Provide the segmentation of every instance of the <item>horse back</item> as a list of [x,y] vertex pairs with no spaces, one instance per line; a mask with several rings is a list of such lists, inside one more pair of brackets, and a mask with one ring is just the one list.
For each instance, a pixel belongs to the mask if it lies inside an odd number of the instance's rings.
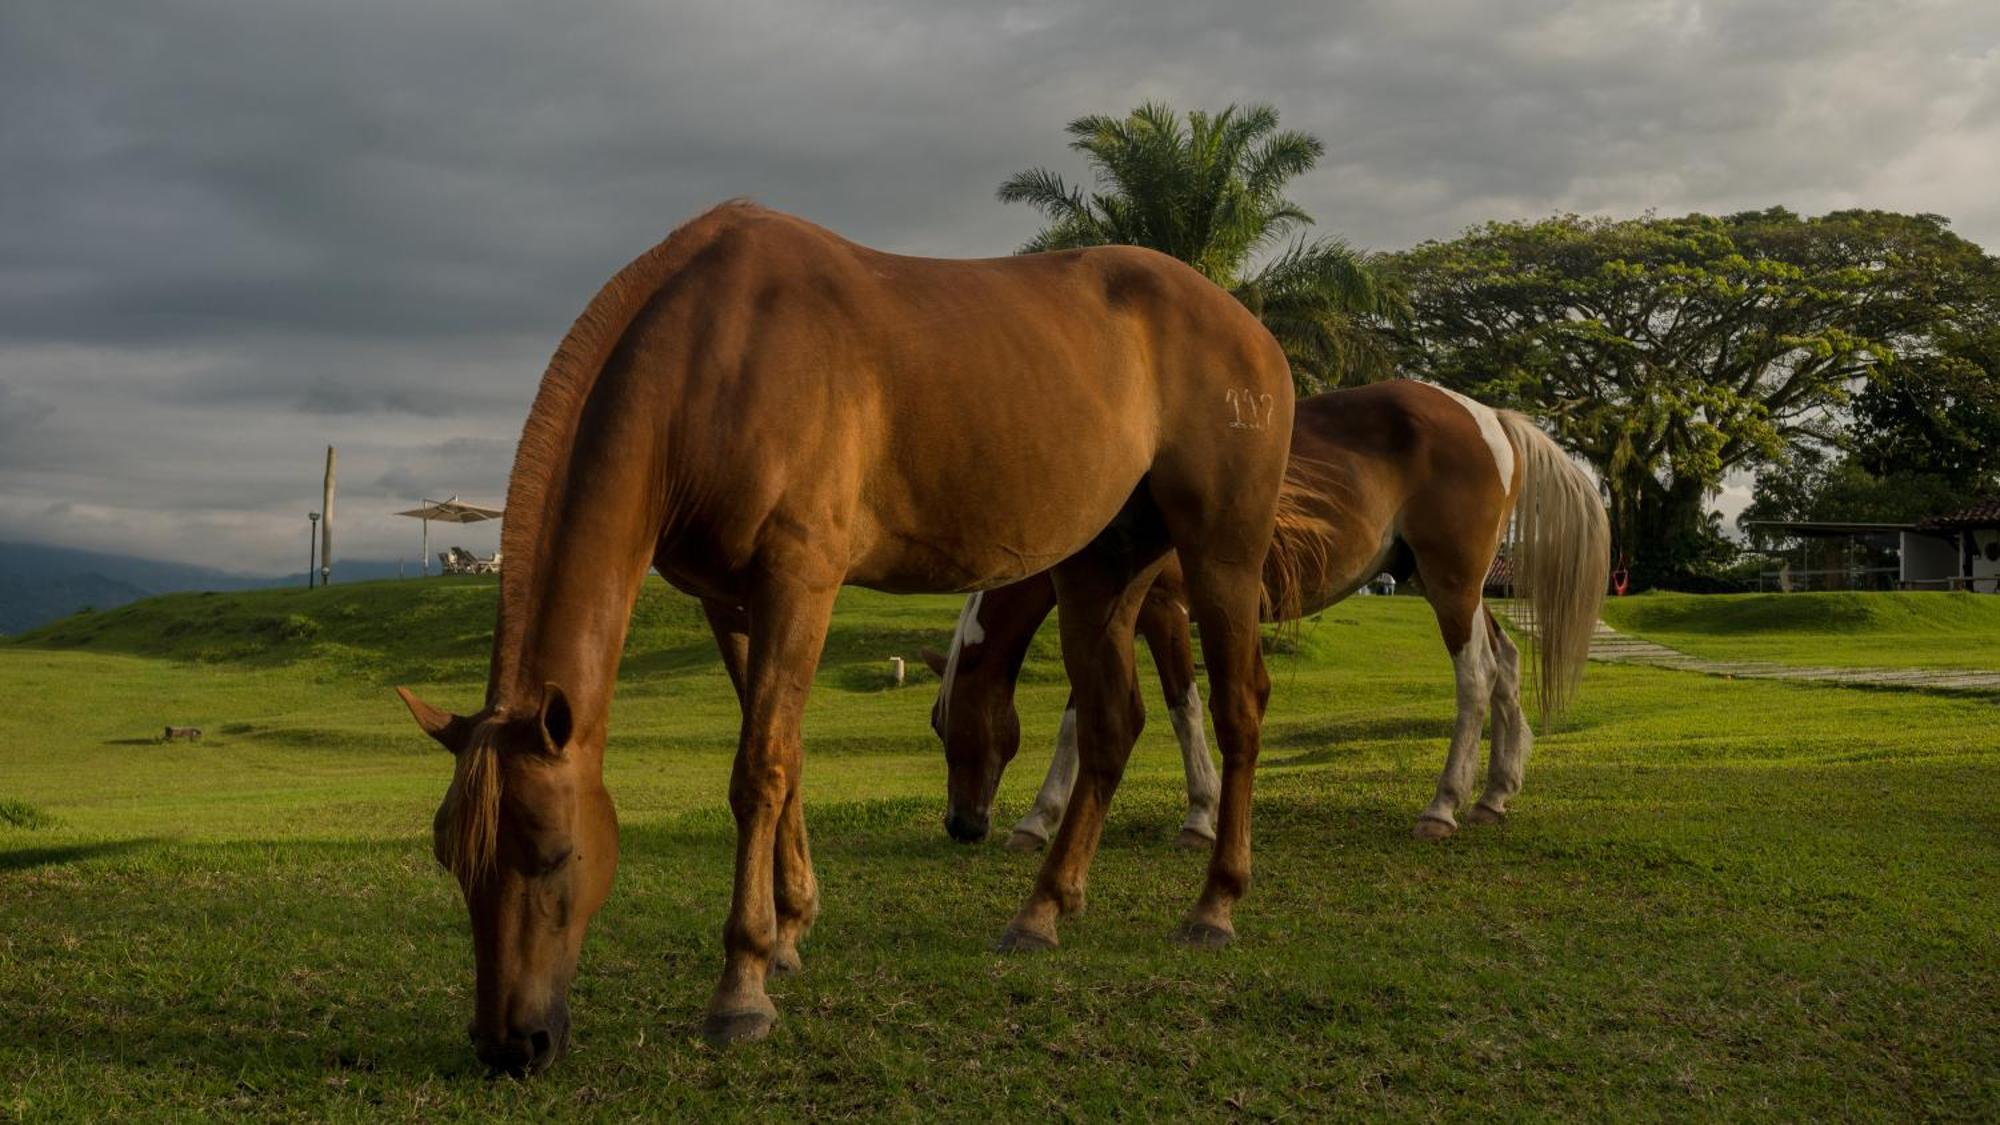
[[967,261],[912,258],[864,248],[800,220],[758,209],[735,209],[687,236],[697,241],[631,326],[604,371],[610,383],[640,385],[666,436],[669,495],[694,506],[674,514],[721,569],[740,568],[791,527],[838,525],[846,580],[895,590],[988,588],[1045,569],[1079,549],[1115,518],[1143,479],[1248,480],[1275,469],[1283,454],[1289,378],[1276,342],[1240,304],[1180,262],[1129,246]]

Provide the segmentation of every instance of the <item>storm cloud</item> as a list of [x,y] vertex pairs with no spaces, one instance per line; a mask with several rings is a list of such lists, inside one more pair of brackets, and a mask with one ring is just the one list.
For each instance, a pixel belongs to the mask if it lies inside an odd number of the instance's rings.
[[68,4],[14,0],[0,14],[0,534],[254,570],[290,567],[327,442],[341,449],[343,552],[414,557],[415,527],[388,514],[426,495],[500,501],[511,446],[547,354],[602,279],[695,211],[744,194],[892,250],[943,255],[1006,253],[1034,230],[1034,215],[992,201],[1000,179],[1035,163],[1080,176],[1060,129],[1069,118],[1161,98],[1184,108],[1261,99],[1328,144],[1328,159],[1294,193],[1324,228],[1370,248],[1395,249],[1490,218],[1784,206],[1807,212],[1859,205],[1940,212],[1988,247],[2000,238],[2000,5],[1964,2],[1188,3],[1177,0],[1007,4],[888,0],[839,5],[773,0],[657,4],[184,2]]

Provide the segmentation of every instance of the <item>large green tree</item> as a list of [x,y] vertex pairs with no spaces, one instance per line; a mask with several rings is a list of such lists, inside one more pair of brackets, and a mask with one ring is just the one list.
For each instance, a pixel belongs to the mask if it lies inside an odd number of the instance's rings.
[[1851,439],[1857,461],[1870,472],[1880,477],[1899,472],[1922,472],[1950,482],[1962,494],[1986,496],[2000,493],[2000,323],[1965,327],[1954,323],[1941,334],[1943,346],[1937,353],[1915,356],[1883,371],[1856,396]]
[[1191,112],[1183,118],[1165,105],[1149,102],[1123,117],[1087,115],[1069,123],[1070,146],[1088,158],[1096,180],[1090,192],[1069,182],[1040,166],[1011,176],[997,191],[1001,202],[1031,204],[1048,222],[1021,250],[1033,252],[1109,244],[1143,245],[1183,260],[1232,293],[1263,320],[1286,350],[1301,391],[1382,377],[1394,367],[1391,343],[1375,325],[1398,317],[1401,302],[1376,276],[1371,259],[1334,237],[1307,238],[1303,232],[1313,219],[1284,193],[1287,184],[1313,167],[1325,151],[1320,141],[1304,133],[1280,129],[1278,113],[1269,105],[1231,106],[1217,113]]
[[1782,462],[1796,449],[1832,447],[1844,440],[1852,394],[1890,372],[1934,362],[1959,335],[1978,335],[1996,316],[1996,262],[1935,216],[1849,210],[1812,219],[1774,209],[1733,215],[1617,220],[1561,216],[1537,222],[1487,224],[1451,241],[1426,243],[1396,258],[1389,268],[1407,293],[1412,312],[1402,335],[1404,361],[1411,371],[1477,395],[1530,409],[1548,419],[1561,441],[1597,469],[1610,495],[1615,541],[1642,580],[1668,580],[1701,570],[1725,551],[1704,508],[1727,472]]
[[1752,545],[1767,547],[1788,543],[1787,537],[1759,524],[1765,521],[1815,520],[1905,522],[1962,508],[1971,502],[2000,496],[2000,336],[2000,325],[1969,334],[1950,322],[1938,333],[1941,350],[1906,357],[1879,370],[1853,398],[1851,425],[1835,447],[1796,449],[1786,461],[1765,467],[1757,475],[1754,501],[1738,519]]

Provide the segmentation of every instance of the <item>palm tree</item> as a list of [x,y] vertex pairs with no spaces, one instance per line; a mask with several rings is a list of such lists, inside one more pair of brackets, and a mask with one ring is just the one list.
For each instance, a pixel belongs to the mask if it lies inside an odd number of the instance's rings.
[[1269,105],[1231,106],[1218,113],[1189,112],[1185,120],[1164,104],[1147,102],[1122,119],[1092,114],[1069,123],[1070,147],[1088,156],[1097,184],[1090,194],[1041,167],[1011,176],[997,191],[1002,203],[1027,203],[1045,215],[1049,223],[1022,247],[1022,253],[1121,243],[1153,248],[1188,263],[1234,295],[1260,317],[1285,349],[1301,392],[1381,378],[1391,370],[1393,352],[1374,324],[1399,318],[1404,302],[1374,271],[1372,259],[1335,237],[1305,238],[1312,217],[1283,194],[1286,183],[1312,168],[1325,151],[1321,142],[1306,133],[1279,129],[1278,113]]

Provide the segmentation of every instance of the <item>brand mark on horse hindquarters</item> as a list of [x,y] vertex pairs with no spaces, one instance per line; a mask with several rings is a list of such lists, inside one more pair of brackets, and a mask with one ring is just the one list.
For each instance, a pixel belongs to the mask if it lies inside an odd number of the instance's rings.
[[1232,408],[1234,418],[1229,424],[1230,428],[1257,430],[1263,430],[1275,420],[1275,397],[1269,393],[1257,391],[1253,388],[1232,388],[1226,392],[1226,398]]

